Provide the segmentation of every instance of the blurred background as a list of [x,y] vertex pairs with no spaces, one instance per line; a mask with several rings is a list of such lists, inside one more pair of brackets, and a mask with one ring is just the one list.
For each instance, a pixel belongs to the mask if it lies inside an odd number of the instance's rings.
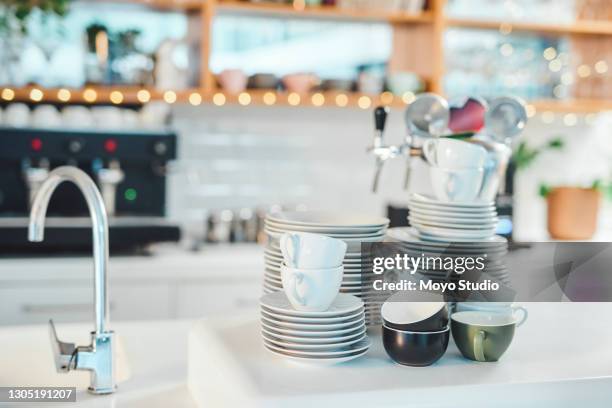
[[[9,277],[2,286],[24,288],[13,270],[36,270],[34,255],[44,250],[25,242],[29,200],[51,169],[62,164],[79,165],[98,182],[111,217],[111,246],[122,254],[151,253],[151,244],[163,242],[190,253],[157,266],[164,269],[185,261],[183,283],[202,276],[196,254],[225,243],[240,244],[260,240],[261,218],[269,210],[319,208],[346,209],[389,215],[395,226],[404,222],[408,192],[403,187],[406,163],[397,159],[386,164],[377,194],[370,192],[375,159],[366,152],[374,134],[373,109],[380,104],[392,107],[385,136],[390,143],[400,143],[406,135],[403,111],[421,92],[436,92],[460,109],[464,97],[518,96],[527,102],[528,125],[513,147],[515,154],[497,207],[503,219],[497,231],[518,241],[550,240],[550,222],[592,223],[591,239],[608,240],[612,234],[612,141],[612,44],[612,5],[609,0],[349,0],[240,1],[230,0],[48,0],[34,1],[4,0],[0,6],[0,250],[0,265]],[[85,207],[70,186],[51,202],[46,256],[88,249],[90,236]],[[150,292],[134,293],[143,283],[128,274],[126,293],[135,299],[163,298],[175,307],[137,312],[136,304],[123,308],[128,317],[200,315],[202,291],[212,287],[187,285],[185,291],[168,280]],[[27,312],[2,317],[2,322],[38,321],[50,309],[15,302],[5,304]],[[412,161],[411,191],[430,192],[428,175],[422,162]],[[81,263],[58,264],[68,279],[80,279]],[[21,289],[1,296],[6,301],[27,298]],[[548,205],[560,207],[561,221],[548,218]],[[81,301],[62,309],[70,321]],[[195,299],[193,305],[175,306],[175,299]],[[42,306],[57,305],[57,291]],[[136,265],[128,263],[117,267],[128,271]],[[42,282],[49,277],[43,274],[32,278]],[[45,298],[35,290],[29,297]],[[243,303],[256,302],[256,293]]]

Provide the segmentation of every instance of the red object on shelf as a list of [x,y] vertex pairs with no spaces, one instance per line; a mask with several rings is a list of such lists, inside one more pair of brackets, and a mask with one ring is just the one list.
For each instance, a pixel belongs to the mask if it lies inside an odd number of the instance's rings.
[[117,149],[118,145],[115,139],[107,139],[104,143],[104,149],[109,153],[114,153]]
[[42,150],[43,145],[42,140],[38,138],[35,138],[31,140],[30,145],[32,150],[37,152]]

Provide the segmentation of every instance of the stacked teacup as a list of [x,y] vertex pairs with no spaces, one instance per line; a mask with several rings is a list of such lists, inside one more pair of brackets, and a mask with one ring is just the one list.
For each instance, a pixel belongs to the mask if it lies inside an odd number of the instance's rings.
[[[285,260],[283,254],[292,250],[285,246],[292,241],[284,240],[285,249],[281,249],[281,238],[283,234],[300,235],[304,253],[298,261],[308,269],[313,269],[320,265],[324,268],[344,265],[340,292],[357,296],[365,302],[366,323],[370,326],[381,324],[380,309],[381,303],[378,293],[372,291],[369,281],[371,270],[367,254],[362,254],[362,243],[381,242],[385,237],[389,220],[386,218],[344,211],[285,211],[266,215],[264,230],[268,239],[264,252],[265,267],[263,285],[264,294],[284,289],[281,268]],[[321,235],[343,241],[347,246],[343,261],[337,263],[336,254],[321,254],[321,249],[311,245],[316,245],[317,239],[308,239],[307,233]],[[326,262],[317,264],[317,256],[321,256]],[[289,261],[286,266],[297,267]],[[331,251],[331,247],[326,247],[326,251]]]
[[353,295],[340,293],[344,270],[343,261],[348,246],[344,241],[319,234],[294,232],[281,234],[280,247],[283,257],[281,268],[281,276],[283,291],[277,291],[264,295],[261,300],[261,321],[264,346],[271,352],[296,361],[319,364],[331,364],[348,361],[363,355],[368,351],[371,343],[366,334],[366,326],[364,302]]
[[305,233],[286,233],[281,236],[280,247],[284,260],[281,266],[281,278],[283,287],[291,303],[297,310],[312,311],[324,311],[328,309],[340,291],[344,269],[343,262],[347,247],[344,241],[319,234]]
[[[412,194],[409,199],[409,220],[412,227],[409,231],[392,232],[392,235],[408,235],[407,241],[414,245],[414,240],[424,253],[425,249],[443,251],[445,256],[485,255],[487,265],[486,273],[505,285],[509,282],[506,268],[501,258],[506,252],[507,242],[505,238],[495,235],[498,219],[494,202],[481,197],[484,180],[484,170],[489,156],[487,150],[478,144],[447,138],[427,140],[423,146],[423,153],[430,166],[430,177],[434,197],[418,194]],[[439,279],[456,279],[460,276],[441,270],[422,270],[424,275]]]

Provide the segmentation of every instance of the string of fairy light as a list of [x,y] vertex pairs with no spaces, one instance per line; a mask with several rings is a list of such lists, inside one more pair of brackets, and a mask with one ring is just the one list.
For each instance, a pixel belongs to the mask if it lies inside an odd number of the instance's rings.
[[[210,98],[206,98],[207,93],[196,91],[186,93],[170,90],[160,92],[154,91],[157,96],[154,98],[152,92],[146,89],[136,91],[134,101],[134,92],[127,92],[118,90],[102,91],[91,88],[86,88],[82,90],[72,90],[64,88],[56,90],[47,90],[35,87],[27,91],[26,98],[20,96],[19,100],[25,100],[31,103],[56,103],[84,102],[88,104],[107,103],[118,105],[129,102],[144,104],[158,98],[169,104],[179,103],[179,93],[183,95],[181,99],[194,106],[198,106],[208,100],[217,106],[222,106],[228,103],[233,99],[240,105],[247,106],[255,103],[255,99],[259,98],[264,105],[271,106],[278,104],[287,104],[291,106],[308,106],[321,107],[327,105],[346,107],[353,104],[364,110],[369,109],[377,102],[388,105],[395,104],[410,104],[417,96],[412,92],[407,92],[399,97],[389,92],[384,92],[377,96],[363,95],[353,95],[345,93],[333,93],[327,94],[320,92],[301,94],[294,92],[282,93],[271,91],[255,94],[245,91],[233,96],[223,92],[213,92]],[[3,88],[0,93],[0,99],[6,102],[17,100],[19,91],[12,88]]]
[[[553,88],[553,94],[557,99],[562,99],[563,95],[563,87],[572,85],[576,82],[576,78],[587,79],[596,75],[602,77],[608,75],[610,68],[608,63],[605,59],[600,59],[591,64],[585,63],[576,64],[575,70],[566,70],[560,74],[560,83]],[[563,69],[569,67],[570,59],[568,52],[559,51],[556,47],[551,46],[544,49],[542,53],[542,58],[546,61],[548,70],[552,73],[560,73]],[[559,116],[565,126],[570,127],[578,125],[579,121],[579,116],[575,113],[567,113],[559,115],[550,110],[545,110],[539,113],[541,121],[546,124],[553,124]],[[500,54],[505,57],[509,57],[513,55],[514,51],[514,46],[509,42],[503,42],[499,48]],[[513,31],[513,25],[510,23],[502,23],[499,27],[499,31],[502,36],[509,36]],[[591,124],[595,121],[596,113],[587,113],[583,117],[586,124]],[[527,106],[527,114],[529,118],[533,117],[538,113],[535,106],[531,104]],[[533,55],[530,57],[534,58],[537,56]]]

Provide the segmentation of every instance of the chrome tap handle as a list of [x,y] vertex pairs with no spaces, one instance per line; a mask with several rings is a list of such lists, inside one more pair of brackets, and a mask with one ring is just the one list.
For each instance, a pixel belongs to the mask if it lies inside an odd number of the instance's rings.
[[375,121],[375,129],[374,148],[382,147],[383,143],[383,136],[387,118],[388,117],[389,109],[388,107],[380,106],[375,109],[374,113]]
[[49,319],[49,330],[54,357],[57,372],[67,372],[75,368],[74,361],[76,347],[74,343],[69,343],[60,341],[57,335],[56,329],[52,319]]

